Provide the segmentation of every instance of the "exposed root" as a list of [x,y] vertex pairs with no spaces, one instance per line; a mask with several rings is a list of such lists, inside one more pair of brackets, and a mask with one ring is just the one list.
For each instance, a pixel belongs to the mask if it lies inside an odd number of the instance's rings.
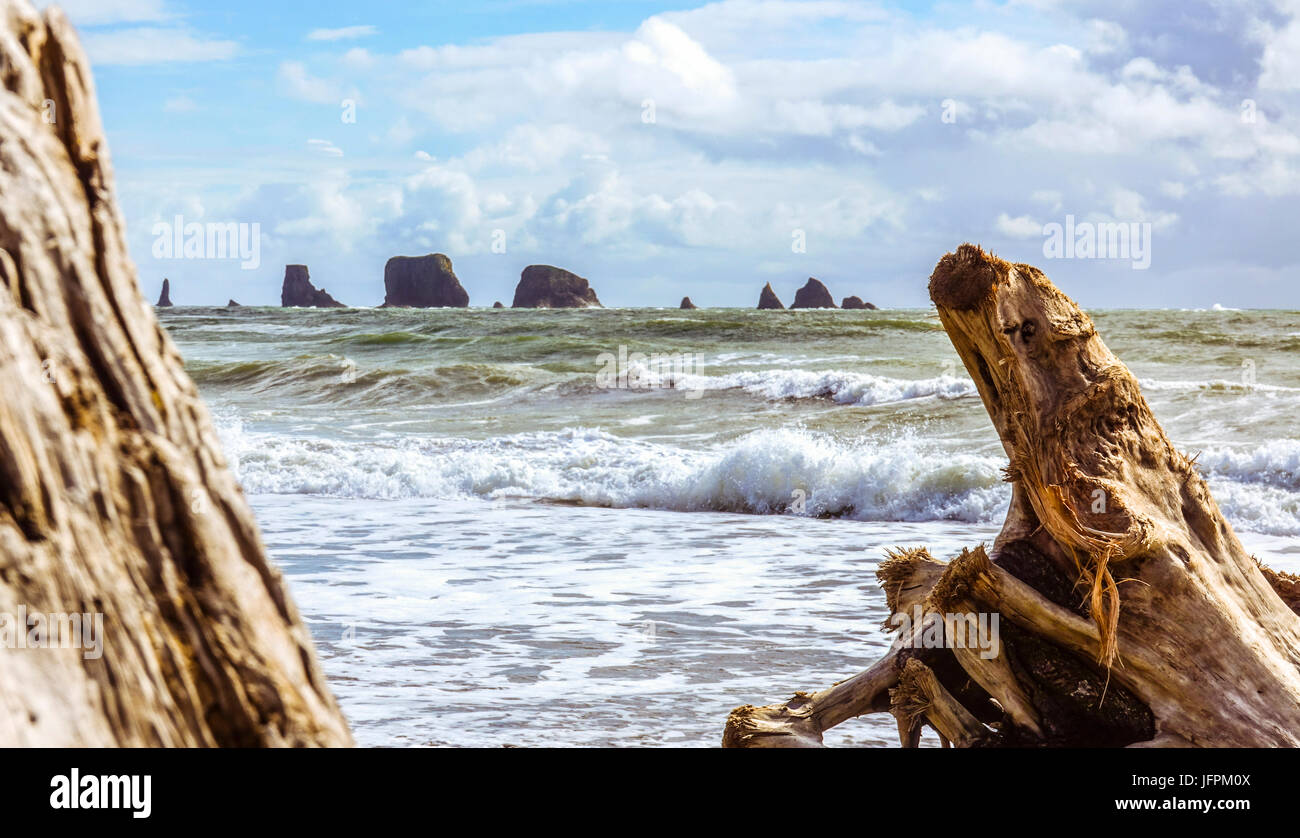
[[[882,662],[846,684],[770,708],[740,708],[728,722],[727,743],[761,745],[767,739],[821,744],[821,733],[838,720],[869,712],[893,712],[903,746],[915,746],[926,723],[954,746],[1300,746],[1300,577],[1275,572],[1249,559],[1192,463],[1170,443],[1142,396],[1135,378],[1100,340],[1089,317],[1032,266],[1005,262],[970,244],[939,260],[929,286],[941,320],[973,380],[1008,455],[1005,477],[1013,484],[1012,504],[990,555],[981,544],[944,565],[922,548],[892,550],[878,572],[899,638]],[[970,644],[968,632],[983,616],[998,617],[999,643]]]

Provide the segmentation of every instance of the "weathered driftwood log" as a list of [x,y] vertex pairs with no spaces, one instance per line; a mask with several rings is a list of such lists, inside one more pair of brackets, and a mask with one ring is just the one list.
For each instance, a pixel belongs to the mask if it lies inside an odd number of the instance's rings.
[[[1155,420],[1130,371],[1102,344],[1089,317],[1032,266],[1005,262],[970,244],[939,260],[929,290],[952,342],[966,365],[1007,452],[1012,499],[1006,521],[989,554],[980,546],[943,565],[921,549],[892,553],[878,571],[893,615],[923,614],[942,631],[942,645],[914,642],[924,627],[911,623],[880,663],[841,685],[779,705],[737,708],[729,717],[722,743],[742,747],[817,746],[828,727],[867,712],[894,712],[904,746],[916,744],[922,724],[956,746],[1300,746],[1300,579],[1262,567],[1246,553],[1190,459],[1175,449]],[[957,629],[976,613],[999,617],[1000,640],[994,657],[963,647]]]
[[[39,17],[26,0],[0,0],[0,428],[0,746],[346,745],[351,735],[321,675],[310,638],[277,572],[268,562],[248,506],[224,461],[213,427],[176,350],[140,293],[127,248],[87,60],[62,12],[52,7]],[[73,616],[102,614],[102,656],[92,648],[93,620],[75,622]],[[73,626],[87,629],[78,648],[65,648]]]

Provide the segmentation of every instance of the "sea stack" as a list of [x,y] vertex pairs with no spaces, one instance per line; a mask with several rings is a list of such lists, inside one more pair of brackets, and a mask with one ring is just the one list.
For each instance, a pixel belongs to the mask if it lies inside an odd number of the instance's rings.
[[504,308],[503,304],[499,301],[494,301],[492,308],[495,309],[500,309]]
[[797,291],[794,301],[791,306],[792,309],[828,308],[834,309],[836,306],[830,293],[824,284],[815,278],[810,277],[804,286]]
[[308,269],[306,265],[287,265],[283,282],[281,302],[282,307],[346,307],[342,303],[337,301],[323,289],[316,289],[310,281]]
[[594,290],[590,286],[588,280],[563,269],[546,265],[530,265],[524,269],[516,289],[512,308],[573,308],[602,307]]
[[769,282],[762,289],[757,307],[759,310],[778,309],[783,309],[785,308],[773,290]]
[[856,296],[848,296],[843,299],[840,308],[847,310],[875,310],[878,308],[870,302],[865,302],[860,298]]
[[242,307],[242,305],[232,299],[230,299],[227,304],[228,308],[238,307]]
[[691,301],[689,296],[687,296],[682,299],[680,306],[680,309],[686,310],[695,309],[699,308]]
[[406,307],[429,308],[448,307],[463,308],[469,306],[469,296],[453,272],[451,260],[446,255],[439,253],[416,257],[396,256],[387,261],[384,274],[386,296],[383,307]]
[[171,307],[174,305],[170,299],[169,290],[170,292],[169,279],[165,278],[163,282],[161,293],[157,303],[157,307]]

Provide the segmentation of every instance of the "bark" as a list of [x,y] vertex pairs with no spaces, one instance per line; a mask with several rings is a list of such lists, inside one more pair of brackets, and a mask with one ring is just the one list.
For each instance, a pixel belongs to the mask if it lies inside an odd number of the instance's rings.
[[97,613],[103,615],[102,658],[78,648],[16,648],[0,647],[0,746],[347,745],[351,735],[321,675],[311,641],[279,574],[269,563],[251,512],[222,455],[209,416],[176,351],[140,292],[127,249],[89,67],[72,29],[56,7],[38,16],[26,0],[0,0],[0,399],[0,615]]
[[[931,277],[930,292],[943,324],[972,378],[1006,450],[1013,499],[1001,532],[987,552],[982,544],[943,564],[921,549],[892,553],[878,571],[893,614],[908,614],[919,601],[924,614],[942,615],[945,648],[916,648],[902,636],[879,663],[847,683],[779,706],[737,708],[728,720],[724,746],[821,745],[821,732],[848,718],[870,712],[894,712],[903,745],[914,745],[924,724],[956,746],[1300,746],[1300,579],[1263,568],[1243,548],[1189,457],[1175,449],[1150,411],[1131,372],[1105,347],[1089,317],[1033,266],[1007,263],[969,244],[942,258]],[[1001,647],[991,660],[961,645],[956,630],[972,612],[998,615]]]

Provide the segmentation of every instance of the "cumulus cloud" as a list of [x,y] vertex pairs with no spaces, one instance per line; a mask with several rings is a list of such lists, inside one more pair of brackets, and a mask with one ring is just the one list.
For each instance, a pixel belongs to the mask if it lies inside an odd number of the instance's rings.
[[1043,233],[1043,224],[1026,215],[1011,217],[1005,212],[999,214],[995,224],[997,231],[1013,238],[1026,238],[1041,237]]
[[[1222,30],[1207,34],[1120,0],[1018,4],[1016,26],[998,26],[1000,9],[976,26],[951,25],[868,3],[727,0],[654,16],[626,30],[524,33],[455,44],[433,42],[385,54],[378,39],[364,49],[339,42],[369,34],[356,26],[308,34],[331,54],[289,55],[274,66],[277,92],[305,109],[353,98],[371,103],[350,134],[303,132],[327,185],[269,184],[258,196],[276,242],[290,252],[320,242],[372,257],[419,250],[488,259],[494,231],[506,233],[512,255],[557,262],[574,253],[615,273],[662,272],[667,256],[683,275],[739,282],[757,272],[828,275],[873,265],[873,282],[895,283],[901,300],[924,303],[912,280],[955,243],[980,236],[1033,260],[1044,222],[1064,219],[1144,221],[1163,231],[1162,258],[1196,264],[1199,223],[1214,200],[1300,196],[1300,126],[1289,91],[1300,85],[1295,10],[1247,0],[1244,20],[1227,20],[1212,0],[1187,0]],[[807,242],[806,253],[790,249],[796,230]]]
[[295,61],[285,61],[279,67],[277,78],[281,88],[291,97],[313,103],[337,105],[340,101],[348,96],[343,87],[329,80],[312,75],[303,63]]

